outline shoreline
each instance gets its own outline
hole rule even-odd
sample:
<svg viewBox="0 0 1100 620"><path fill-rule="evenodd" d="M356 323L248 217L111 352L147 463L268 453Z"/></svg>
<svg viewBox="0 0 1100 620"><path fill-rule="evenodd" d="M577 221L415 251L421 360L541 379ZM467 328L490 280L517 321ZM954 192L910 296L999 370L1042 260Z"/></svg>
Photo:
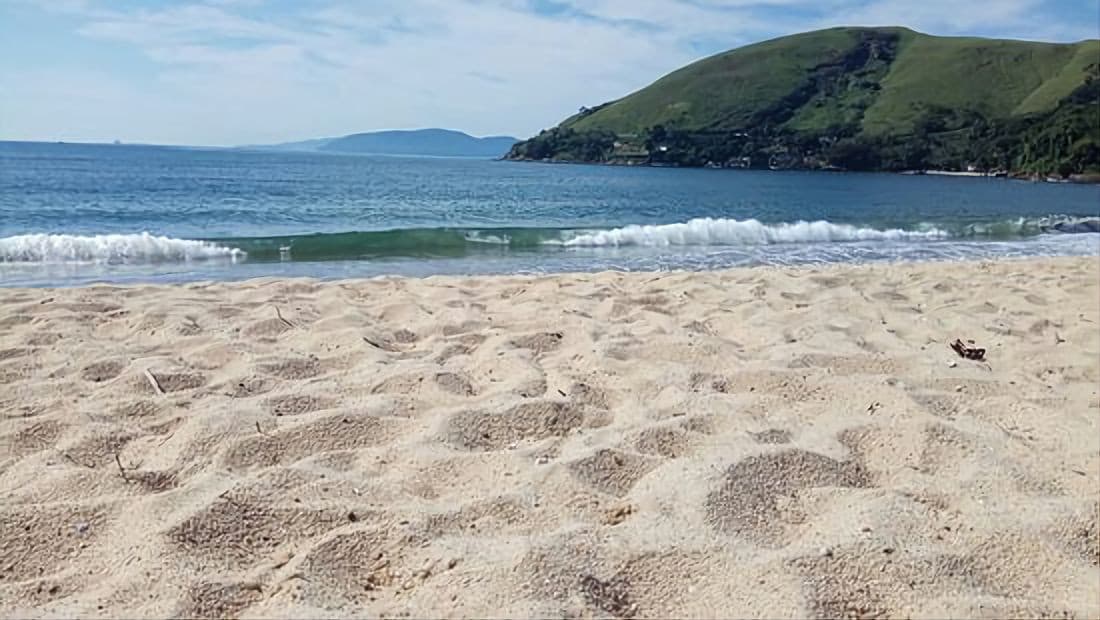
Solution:
<svg viewBox="0 0 1100 620"><path fill-rule="evenodd" d="M167 282L134 280L123 282L104 280L66 284L21 285L7 286L0 282L0 292L61 291L85 288L114 288L119 289L227 286L274 282L305 283L311 285L364 284L389 281L405 281L420 282L429 281L500 280L507 279L530 280L561 278L590 278L594 276L630 276L641 277L654 276L727 275L731 272L754 271L806 272L858 270L888 267L904 268L937 265L957 265L965 267L985 264L1096 260L1100 259L1100 254L1071 255L1001 256L970 258L885 259L855 263L851 262L804 263L777 265L741 265L708 269L675 268L660 270L627 270L605 269L597 271L568 271L537 273L524 272L510 273L473 273L469 274L441 273L418 275L391 273L366 276L338 277L324 277L304 275L263 275L233 279L198 279Z"/></svg>
<svg viewBox="0 0 1100 620"><path fill-rule="evenodd" d="M1100 615L1100 262L1096 256L686 271L333 280L265 278L238 282L0 289L0 546L9 552L0 591L1 616L232 617L562 617L799 617L843 615L836 601L880 616L1017 617ZM959 338L987 351L983 362L961 358L948 345Z"/></svg>
<svg viewBox="0 0 1100 620"><path fill-rule="evenodd" d="M615 161L585 161L550 159L515 158L503 156L495 160L505 162L593 166L607 166L633 168L671 168L717 170L784 172L813 172L875 174L888 174L908 176L931 176L998 179L1057 184L1100 185L1100 173L1075 174L1067 178L1061 178L1033 173L1015 172L996 173L941 170L901 170L851 170L829 167L814 168L810 167L749 167L708 165L690 166L647 162Z"/></svg>

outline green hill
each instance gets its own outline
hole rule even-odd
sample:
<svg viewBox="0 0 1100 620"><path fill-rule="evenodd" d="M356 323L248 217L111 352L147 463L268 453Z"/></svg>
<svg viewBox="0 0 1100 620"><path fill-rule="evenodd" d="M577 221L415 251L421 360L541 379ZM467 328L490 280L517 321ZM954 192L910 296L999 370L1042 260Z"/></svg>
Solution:
<svg viewBox="0 0 1100 620"><path fill-rule="evenodd" d="M581 111L558 126L512 148L510 158L692 165L736 165L873 169L993 167L1032 172L1079 172L1100 167L1100 100L1096 85L1100 72L1100 40L1061 44L924 35L905 28L832 28L757 43L695 62L624 98Z"/></svg>

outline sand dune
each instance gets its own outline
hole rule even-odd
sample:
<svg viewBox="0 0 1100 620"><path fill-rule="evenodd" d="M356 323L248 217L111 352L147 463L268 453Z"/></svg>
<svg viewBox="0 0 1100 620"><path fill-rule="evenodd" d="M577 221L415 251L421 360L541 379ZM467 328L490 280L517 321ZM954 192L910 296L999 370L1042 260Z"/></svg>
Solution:
<svg viewBox="0 0 1100 620"><path fill-rule="evenodd" d="M264 280L227 284L0 291L0 614L9 617L374 617L697 617L1100 616L1100 262L1092 258L988 263L738 270L727 272L319 282ZM958 337L988 349L987 364L958 358L947 346Z"/></svg>

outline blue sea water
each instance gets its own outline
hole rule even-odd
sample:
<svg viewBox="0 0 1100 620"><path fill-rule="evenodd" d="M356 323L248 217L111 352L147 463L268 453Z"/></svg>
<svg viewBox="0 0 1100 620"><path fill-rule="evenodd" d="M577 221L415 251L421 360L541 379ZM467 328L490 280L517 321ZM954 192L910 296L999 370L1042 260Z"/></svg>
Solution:
<svg viewBox="0 0 1100 620"><path fill-rule="evenodd" d="M0 286L68 285L95 282L169 282L277 276L343 277L620 270L710 269L734 266L1061 255L1100 255L1100 187L1009 180L868 174L572 166L450 158L391 157L130 146L0 142Z"/></svg>

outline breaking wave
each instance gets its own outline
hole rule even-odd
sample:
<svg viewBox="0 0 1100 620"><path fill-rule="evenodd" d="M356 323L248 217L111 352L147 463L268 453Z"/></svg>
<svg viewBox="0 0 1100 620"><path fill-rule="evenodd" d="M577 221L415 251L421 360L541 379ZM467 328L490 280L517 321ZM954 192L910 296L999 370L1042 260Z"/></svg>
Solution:
<svg viewBox="0 0 1100 620"><path fill-rule="evenodd" d="M634 225L603 231L595 231L579 235L565 241L563 245L588 247L607 246L704 246L769 245L783 243L812 243L866 241L904 241L945 239L951 236L948 232L937 228L930 228L922 230L878 229L861 227L824 221L765 224L753 219L747 220L701 218L682 223L659 225Z"/></svg>
<svg viewBox="0 0 1100 620"><path fill-rule="evenodd" d="M678 223L597 228L415 228L208 239L183 239L146 233L87 235L61 234L24 234L0 239L0 263L30 264L41 263L146 264L220 260L235 262L247 258L249 262L332 261L413 258L501 257L505 255L624 248L707 248L763 251L763 247L784 245L825 247L836 244L871 244L885 248L900 244L943 245L936 242L975 243L1023 240L1052 235L1093 236L1100 231L1100 218L1053 216L1040 218L993 221L918 223L889 226L811 221L764 223L754 219L700 218Z"/></svg>
<svg viewBox="0 0 1100 620"><path fill-rule="evenodd" d="M141 233L137 234L73 235L67 234L29 234L0 238L0 262L21 263L87 263L128 264L178 262L215 259L237 260L244 257L244 252L236 248L226 247L213 242L183 239Z"/></svg>

